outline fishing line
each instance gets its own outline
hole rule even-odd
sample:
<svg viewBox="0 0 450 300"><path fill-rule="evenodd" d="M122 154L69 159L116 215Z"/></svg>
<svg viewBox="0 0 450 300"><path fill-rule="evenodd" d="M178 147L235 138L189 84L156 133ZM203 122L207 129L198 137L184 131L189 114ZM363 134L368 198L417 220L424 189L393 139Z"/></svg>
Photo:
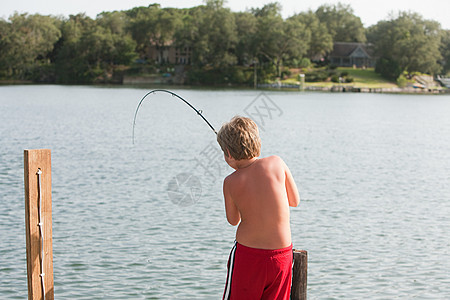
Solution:
<svg viewBox="0 0 450 300"><path fill-rule="evenodd" d="M202 114L202 111L197 109L186 100L180 96L175 93L168 90L162 89L156 89L147 93L140 101L135 112L133 124L132 141L134 145L135 128L137 115L140 108L145 98L151 94L158 92L162 92L170 94L174 97L178 98L186 104L192 109L206 122L217 136L217 132L214 128Z"/></svg>

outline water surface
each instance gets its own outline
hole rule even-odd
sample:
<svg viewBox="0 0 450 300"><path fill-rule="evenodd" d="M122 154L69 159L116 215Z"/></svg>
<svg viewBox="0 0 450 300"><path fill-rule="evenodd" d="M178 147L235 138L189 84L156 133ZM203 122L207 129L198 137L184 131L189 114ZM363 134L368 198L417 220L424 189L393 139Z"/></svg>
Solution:
<svg viewBox="0 0 450 300"><path fill-rule="evenodd" d="M189 107L172 97L164 94L151 95L138 114L135 145L131 140L133 115L137 104L149 89L70 86L31 86L0 86L0 238L0 296L10 299L25 299L27 294L23 176L23 149L52 149L53 235L55 298L63 299L220 299L223 289L228 253L233 242L235 228L227 224L224 212L221 184L224 176L232 171L222 160L212 131ZM263 146L262 156L279 154L289 165L300 189L301 205L290 210L294 247L307 250L309 256L308 293L309 299L389 299L394 298L447 299L450 294L450 186L450 96L268 92L263 95L254 90L201 90L175 89L178 93L198 108L216 129L235 114L261 113L253 116L264 128L261 133ZM174 204L168 193L172 181L180 174L192 174L202 186L194 204L183 202ZM180 187L180 195L190 191L185 187Z"/></svg>

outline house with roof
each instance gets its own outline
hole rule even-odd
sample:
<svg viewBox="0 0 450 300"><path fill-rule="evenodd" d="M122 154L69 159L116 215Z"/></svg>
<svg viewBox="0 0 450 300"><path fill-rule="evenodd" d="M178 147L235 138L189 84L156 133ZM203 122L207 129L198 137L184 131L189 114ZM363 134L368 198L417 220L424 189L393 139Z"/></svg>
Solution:
<svg viewBox="0 0 450 300"><path fill-rule="evenodd" d="M176 64L187 65L191 63L191 54L192 50L191 47L177 47L173 41L170 41L167 45L161 46L154 44L149 47L147 55L149 58L151 60L158 64L165 64L163 63Z"/></svg>
<svg viewBox="0 0 450 300"><path fill-rule="evenodd" d="M356 67L360 68L371 67L375 67L376 62L376 58L373 56L373 52L370 45L362 43L336 42L335 41L332 52L328 55L328 59L331 65L335 65L339 67Z"/></svg>

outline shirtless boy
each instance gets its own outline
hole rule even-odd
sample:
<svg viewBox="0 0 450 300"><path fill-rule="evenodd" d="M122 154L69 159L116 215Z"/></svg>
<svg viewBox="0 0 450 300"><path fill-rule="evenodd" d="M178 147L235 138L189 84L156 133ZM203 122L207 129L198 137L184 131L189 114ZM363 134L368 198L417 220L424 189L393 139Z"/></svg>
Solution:
<svg viewBox="0 0 450 300"><path fill-rule="evenodd" d="M257 125L249 118L236 116L229 122L222 126L217 135L217 140L224 153L225 160L235 171L225 178L223 185L227 221L234 226L239 224L236 234L236 242L230 254L228 265L228 274L223 299L246 299L288 300L290 295L293 256L291 239L289 205L295 207L299 204L298 191L292 175L287 166L279 156L272 156L259 159L261 145Z"/></svg>

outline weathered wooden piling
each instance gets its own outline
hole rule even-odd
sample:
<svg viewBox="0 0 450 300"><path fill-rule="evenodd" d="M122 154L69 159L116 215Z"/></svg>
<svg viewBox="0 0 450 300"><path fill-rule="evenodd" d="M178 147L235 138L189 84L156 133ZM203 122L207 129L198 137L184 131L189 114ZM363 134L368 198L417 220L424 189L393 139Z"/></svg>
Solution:
<svg viewBox="0 0 450 300"><path fill-rule="evenodd" d="M307 300L307 251L303 250L298 250L294 249L293 277L292 280L291 294L290 299L293 300Z"/></svg>
<svg viewBox="0 0 450 300"><path fill-rule="evenodd" d="M52 211L51 188L51 151L48 149L40 149L38 150L24 150L24 170L25 204L26 249L27 263L28 291L28 299L33 300L39 299L54 300L53 265L52 240Z"/></svg>

